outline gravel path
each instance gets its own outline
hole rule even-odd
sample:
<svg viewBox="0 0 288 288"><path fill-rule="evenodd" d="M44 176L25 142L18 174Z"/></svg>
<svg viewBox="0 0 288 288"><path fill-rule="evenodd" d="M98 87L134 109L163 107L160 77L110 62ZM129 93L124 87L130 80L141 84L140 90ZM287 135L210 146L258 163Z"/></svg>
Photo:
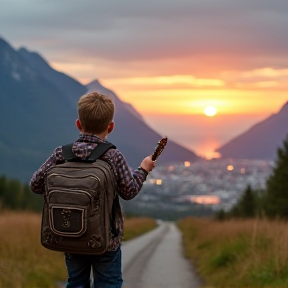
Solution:
<svg viewBox="0 0 288 288"><path fill-rule="evenodd" d="M164 222L156 229L143 236L122 244L123 268L123 275L124 283L123 288L175 288L199 288L202 286L200 280L193 271L193 268L188 261L183 256L181 239L181 235L174 223Z"/></svg>

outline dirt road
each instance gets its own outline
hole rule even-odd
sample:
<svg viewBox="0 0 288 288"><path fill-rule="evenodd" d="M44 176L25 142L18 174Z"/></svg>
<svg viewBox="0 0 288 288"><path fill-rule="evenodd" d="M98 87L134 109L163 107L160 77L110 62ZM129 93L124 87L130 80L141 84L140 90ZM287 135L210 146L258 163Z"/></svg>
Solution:
<svg viewBox="0 0 288 288"><path fill-rule="evenodd" d="M193 269L188 261L183 257L181 239L181 235L174 223L167 222L163 222L158 228L140 237L122 244L123 268L122 267L124 283L123 288L197 288L201 288L201 282L197 276L193 273Z"/></svg>

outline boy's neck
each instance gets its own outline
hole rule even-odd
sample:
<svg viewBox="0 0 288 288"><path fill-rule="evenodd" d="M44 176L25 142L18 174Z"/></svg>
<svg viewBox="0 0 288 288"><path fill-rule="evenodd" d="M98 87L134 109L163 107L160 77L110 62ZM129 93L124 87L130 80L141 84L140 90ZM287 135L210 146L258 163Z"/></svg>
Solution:
<svg viewBox="0 0 288 288"><path fill-rule="evenodd" d="M103 133L99 134L92 134L92 135L97 137L104 141L106 140L107 134L106 133ZM91 133L82 132L83 135L91 135Z"/></svg>

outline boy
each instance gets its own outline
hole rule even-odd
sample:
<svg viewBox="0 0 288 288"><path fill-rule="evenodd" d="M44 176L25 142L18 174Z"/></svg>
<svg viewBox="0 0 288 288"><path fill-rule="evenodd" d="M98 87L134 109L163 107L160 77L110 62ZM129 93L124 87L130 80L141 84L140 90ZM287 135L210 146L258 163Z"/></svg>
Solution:
<svg viewBox="0 0 288 288"><path fill-rule="evenodd" d="M98 287L103 288L107 287L112 288L118 288L122 286L121 257L121 251L120 246L123 233L123 218L120 205L117 204L115 222L115 226L119 233L115 237L110 240L110 245L107 252L101 255L85 255L65 253L65 259L68 275L68 279L66 288L86 288L90 287L90 274L92 266L94 278L94 287ZM72 151L75 156L84 159L88 156L98 143L103 142L114 127L113 117L114 115L114 104L111 99L103 95L94 92L82 96L78 102L78 118L76 121L76 125L80 132L80 135L77 141L73 143ZM124 157L118 149L110 149L100 158L109 163L115 176L117 184L117 193L123 199L128 200L134 198L139 192L149 172L156 166L151 156L144 158L139 167L132 173ZM34 193L43 194L45 183L45 176L48 169L56 165L64 162L62 150L62 147L57 147L52 154L46 161L34 174L30 182L30 187Z"/></svg>

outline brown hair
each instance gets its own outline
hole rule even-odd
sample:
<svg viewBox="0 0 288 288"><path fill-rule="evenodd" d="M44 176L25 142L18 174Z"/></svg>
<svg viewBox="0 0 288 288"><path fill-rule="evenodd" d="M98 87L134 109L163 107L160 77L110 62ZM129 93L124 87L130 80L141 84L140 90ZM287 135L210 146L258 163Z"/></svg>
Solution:
<svg viewBox="0 0 288 288"><path fill-rule="evenodd" d="M106 96L97 93L97 92L94 92L83 95L79 100L78 103L78 114L79 120L83 129L87 133L98 134L103 132L113 120L114 112L114 104L112 100Z"/></svg>

